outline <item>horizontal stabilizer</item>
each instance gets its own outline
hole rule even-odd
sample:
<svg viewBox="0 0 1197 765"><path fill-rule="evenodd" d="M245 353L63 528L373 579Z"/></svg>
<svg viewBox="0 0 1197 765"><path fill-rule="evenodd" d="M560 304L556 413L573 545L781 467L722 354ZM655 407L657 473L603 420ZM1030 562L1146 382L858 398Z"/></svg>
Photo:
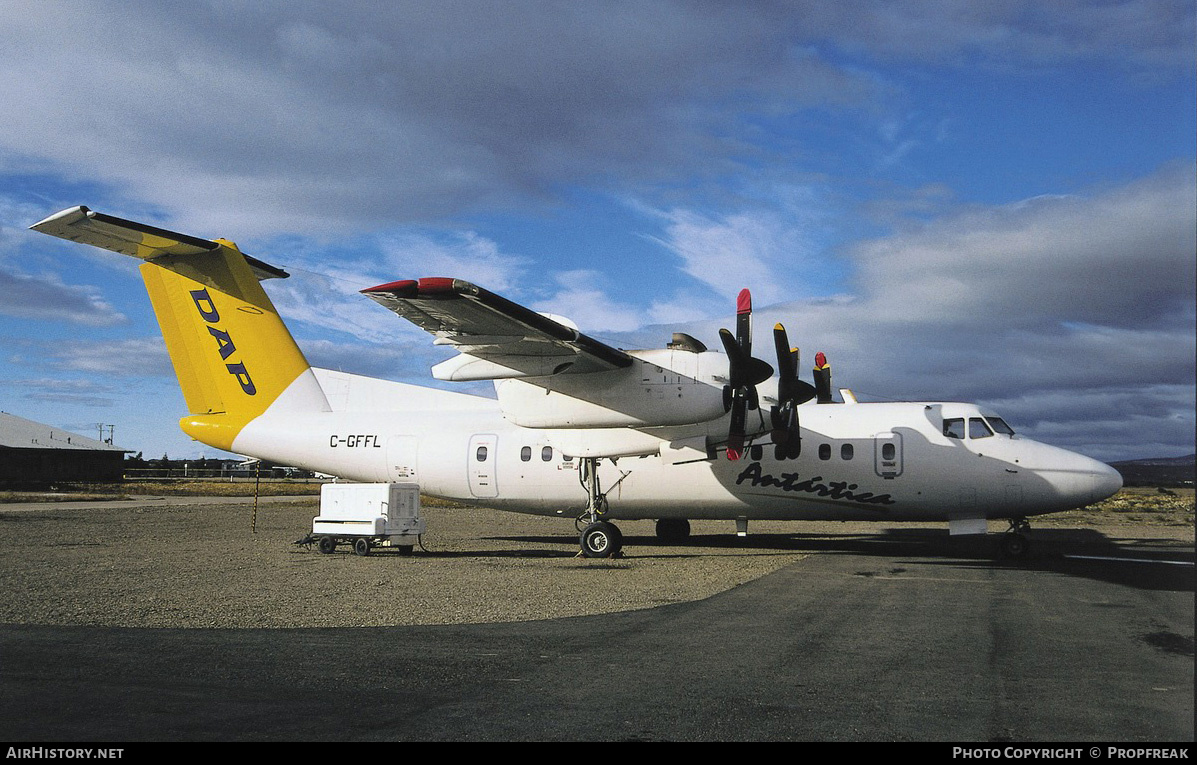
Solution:
<svg viewBox="0 0 1197 765"><path fill-rule="evenodd" d="M83 243L146 260L169 255L195 255L216 251L223 242L207 240L92 211L85 206L77 206L52 215L30 227L34 230L57 237ZM249 256L244 257L258 280L289 277L285 271Z"/></svg>

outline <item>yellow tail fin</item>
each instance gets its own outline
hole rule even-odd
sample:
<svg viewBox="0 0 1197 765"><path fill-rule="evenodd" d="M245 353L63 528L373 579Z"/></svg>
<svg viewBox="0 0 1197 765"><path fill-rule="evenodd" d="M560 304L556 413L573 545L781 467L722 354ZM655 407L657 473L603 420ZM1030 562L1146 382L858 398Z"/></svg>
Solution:
<svg viewBox="0 0 1197 765"><path fill-rule="evenodd" d="M35 230L139 257L146 261L140 269L190 414L179 422L183 430L197 440L230 451L234 440L245 425L274 406L292 410L328 410L328 404L305 359L259 282L259 276L286 276L284 272L248 258L231 242L202 240L74 207L32 226Z"/></svg>
<svg viewBox="0 0 1197 765"><path fill-rule="evenodd" d="M182 419L181 428L196 439L228 450L244 425L264 412L310 367L243 257L232 243L221 242L220 249L200 255L166 256L143 264L141 271L191 416Z"/></svg>

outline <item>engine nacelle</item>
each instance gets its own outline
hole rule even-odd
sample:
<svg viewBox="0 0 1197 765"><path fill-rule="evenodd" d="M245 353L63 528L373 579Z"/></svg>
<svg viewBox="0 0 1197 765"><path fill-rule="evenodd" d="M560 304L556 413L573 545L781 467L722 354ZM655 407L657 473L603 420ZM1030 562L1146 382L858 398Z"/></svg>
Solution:
<svg viewBox="0 0 1197 765"><path fill-rule="evenodd" d="M539 428L594 428L675 426L706 422L726 415L721 383L714 378L727 373L727 357L711 352L696 353L677 349L629 351L636 361L628 368L588 374L564 374L538 378L496 380L495 386L501 410L508 420L522 427Z"/></svg>

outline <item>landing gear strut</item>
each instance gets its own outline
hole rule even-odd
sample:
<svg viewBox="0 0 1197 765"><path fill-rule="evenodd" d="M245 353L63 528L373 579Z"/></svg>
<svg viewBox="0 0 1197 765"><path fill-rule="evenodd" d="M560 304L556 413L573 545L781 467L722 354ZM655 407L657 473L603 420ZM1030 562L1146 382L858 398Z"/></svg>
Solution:
<svg viewBox="0 0 1197 765"><path fill-rule="evenodd" d="M590 558L612 558L621 557L622 545L622 532L612 523L602 519L608 508L606 496L602 491L597 471L599 459L594 457L582 457L580 461L581 474L580 479L587 492L587 510L577 519L580 526L584 524L579 537L582 556Z"/></svg>
<svg viewBox="0 0 1197 765"><path fill-rule="evenodd" d="M1010 519L1010 528L1002 537L999 543L1001 553L1003 557L1018 560L1024 559L1028 554L1030 547L1030 541L1026 535L1030 530L1030 525L1024 517Z"/></svg>

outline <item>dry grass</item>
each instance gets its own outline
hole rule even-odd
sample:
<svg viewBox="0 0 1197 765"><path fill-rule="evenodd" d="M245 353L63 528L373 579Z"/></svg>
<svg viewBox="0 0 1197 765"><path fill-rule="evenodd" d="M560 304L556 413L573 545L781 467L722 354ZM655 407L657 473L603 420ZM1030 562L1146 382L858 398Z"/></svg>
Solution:
<svg viewBox="0 0 1197 765"><path fill-rule="evenodd" d="M1035 525L1058 526L1096 526L1127 525L1193 528L1195 522L1194 503L1194 488L1131 487L1122 489L1118 494L1099 503L1075 510L1035 518Z"/></svg>
<svg viewBox="0 0 1197 765"><path fill-rule="evenodd" d="M44 492L22 491L0 491L0 503L104 500L127 499L139 496L255 496L319 495L321 482L291 479L264 479L257 483L252 479L218 480L127 480L121 483L65 484Z"/></svg>

